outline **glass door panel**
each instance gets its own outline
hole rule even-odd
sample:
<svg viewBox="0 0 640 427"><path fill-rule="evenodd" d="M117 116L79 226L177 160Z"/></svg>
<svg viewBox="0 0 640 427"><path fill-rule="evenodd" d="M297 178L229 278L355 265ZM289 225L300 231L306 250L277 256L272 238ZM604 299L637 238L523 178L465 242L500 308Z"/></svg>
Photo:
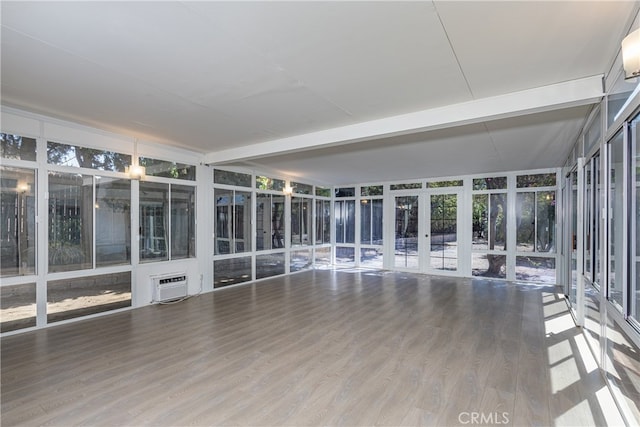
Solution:
<svg viewBox="0 0 640 427"><path fill-rule="evenodd" d="M428 270L451 271L456 271L458 268L458 194L430 194L430 203L429 218L427 221L429 228L427 232L428 236L429 254Z"/></svg>
<svg viewBox="0 0 640 427"><path fill-rule="evenodd" d="M395 237L394 246L394 267L402 269L420 270L419 243L419 196L414 195L408 196L395 196L395 210L394 233Z"/></svg>

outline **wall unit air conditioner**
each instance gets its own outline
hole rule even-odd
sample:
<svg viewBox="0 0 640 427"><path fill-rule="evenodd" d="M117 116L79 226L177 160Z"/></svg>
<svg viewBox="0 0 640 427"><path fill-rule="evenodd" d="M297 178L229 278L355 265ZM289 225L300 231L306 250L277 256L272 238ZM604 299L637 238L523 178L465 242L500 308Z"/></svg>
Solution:
<svg viewBox="0 0 640 427"><path fill-rule="evenodd" d="M164 302L186 297L188 292L187 287L187 276L185 272L175 273L152 276L154 302Z"/></svg>

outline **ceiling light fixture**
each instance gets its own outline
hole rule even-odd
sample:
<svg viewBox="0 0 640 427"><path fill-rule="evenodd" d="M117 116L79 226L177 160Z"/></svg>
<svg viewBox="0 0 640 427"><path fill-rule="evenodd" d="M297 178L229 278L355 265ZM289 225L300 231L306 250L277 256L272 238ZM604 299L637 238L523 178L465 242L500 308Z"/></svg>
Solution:
<svg viewBox="0 0 640 427"><path fill-rule="evenodd" d="M133 161L131 165L125 168L125 172L129 175L130 179L139 180L143 179L146 175L146 171L145 167L139 165L139 160L137 150L137 139L138 138L134 139L134 144Z"/></svg>
<svg viewBox="0 0 640 427"><path fill-rule="evenodd" d="M623 39L621 44L622 50L623 67L625 72L625 79L631 79L640 76L640 28L630 33Z"/></svg>

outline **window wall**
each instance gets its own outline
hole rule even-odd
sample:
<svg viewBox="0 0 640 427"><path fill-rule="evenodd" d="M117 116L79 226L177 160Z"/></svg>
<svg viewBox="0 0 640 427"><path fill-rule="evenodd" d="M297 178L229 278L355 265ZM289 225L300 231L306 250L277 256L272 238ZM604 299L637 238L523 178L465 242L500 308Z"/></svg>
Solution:
<svg viewBox="0 0 640 427"><path fill-rule="evenodd" d="M355 265L355 247L356 215L355 211L356 203L356 187L342 187L335 190L334 212L335 230L335 260L336 264L340 264Z"/></svg>
<svg viewBox="0 0 640 427"><path fill-rule="evenodd" d="M360 266L374 268L383 268L383 216L384 212L383 207L383 203L384 185L370 185L361 187L359 204L360 210Z"/></svg>
<svg viewBox="0 0 640 427"><path fill-rule="evenodd" d="M474 276L479 276L495 278L507 278L507 225L508 221L507 208L508 197L507 190L507 179L504 175L495 177L477 178L472 179L473 186L472 201L472 272Z"/></svg>

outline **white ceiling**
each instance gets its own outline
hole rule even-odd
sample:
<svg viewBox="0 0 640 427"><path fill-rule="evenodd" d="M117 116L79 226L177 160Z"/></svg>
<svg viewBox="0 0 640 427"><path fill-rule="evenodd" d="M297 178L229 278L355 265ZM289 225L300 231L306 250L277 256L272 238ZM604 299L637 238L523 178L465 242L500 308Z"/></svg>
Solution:
<svg viewBox="0 0 640 427"><path fill-rule="evenodd" d="M400 2L2 2L1 94L3 104L149 140L190 148L215 162L216 154L230 150L281 147L274 156L235 155L224 159L230 164L244 164L329 184L339 184L561 166L584 121L594 97L586 95L574 103L555 104L507 118L486 116L461 125L452 119L437 128L415 126L412 131L392 132L362 139L341 139L340 128L416 112L437 112L440 108L604 74L608 71L630 19L638 11L638 2L438 1ZM287 142L298 135L310 135L335 129L335 144L301 146Z"/></svg>

